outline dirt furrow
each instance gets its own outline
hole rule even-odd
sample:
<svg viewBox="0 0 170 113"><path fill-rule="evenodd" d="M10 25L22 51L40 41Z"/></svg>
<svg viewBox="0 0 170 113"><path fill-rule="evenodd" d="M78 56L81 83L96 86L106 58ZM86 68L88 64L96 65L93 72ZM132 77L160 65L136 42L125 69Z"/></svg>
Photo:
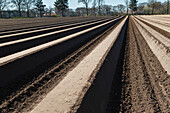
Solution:
<svg viewBox="0 0 170 113"><path fill-rule="evenodd" d="M159 106L157 106L157 102L155 98L154 100L155 95L154 91L153 91L150 79L147 72L145 64L143 60L139 46L136 39L140 37L134 33L134 29L132 26L132 22L130 19L129 28L129 36L127 39L127 43L129 43L127 48L130 48L125 52L128 52L124 55L127 55L125 58L127 58L127 61L125 61L125 65L124 65L126 69L125 70L124 75L126 78L124 82L125 84L123 85L124 91L122 96L123 102L122 100L121 112L129 112L127 111L134 112L151 112L155 111L159 112ZM126 54L130 54L128 55Z"/></svg>
<svg viewBox="0 0 170 113"><path fill-rule="evenodd" d="M84 58L87 54L103 40L104 40L106 36L110 33L112 29L118 25L120 21L118 22L107 30L92 40L83 46L75 52L64 59L62 60L51 68L47 70L38 77L28 84L27 84L25 88L22 88L8 98L7 100L3 101L0 107L0 112L18 112L25 111L27 112L39 102L41 101L44 96L45 95L49 92L64 78L66 73L71 70Z"/></svg>
<svg viewBox="0 0 170 113"><path fill-rule="evenodd" d="M153 29L160 33L164 36L170 39L170 33L164 30L153 25L147 22L146 22L143 20L139 18L136 18L139 20Z"/></svg>
<svg viewBox="0 0 170 113"><path fill-rule="evenodd" d="M110 94L109 100L106 111L107 113L130 112L163 113L170 113L170 76L165 70L158 59L159 56L156 56L152 51L152 47L146 38L142 37L141 30L138 25L136 19L130 17L127 29L123 31L124 33L122 36L123 47L120 48L120 54L117 60L118 64L114 68L111 64L106 66L102 65L103 70L109 65L110 67L106 69L111 69L115 68L116 72L108 71L107 72L113 74L113 79L112 84L111 93L109 89L108 95ZM79 45L73 48L70 52L61 54L61 58L56 56L47 62L47 61L38 66L32 71L24 72L25 77L22 76L18 81L12 81L10 85L5 89L4 87L0 87L0 89L3 93L0 94L0 112L4 113L9 112L28 112L34 108L61 80L65 77L67 72L71 70L87 55L103 40L107 37L106 36L122 21L116 21L113 25L109 25L104 28L100 30L100 33L96 30L80 36L78 38L90 37ZM94 87L96 88L95 82L98 78L96 77L92 86L88 94L84 100L81 104L81 109L79 109L79 112L83 112L90 111L88 106L93 103L93 97L90 101L87 99L91 98L90 94L93 95ZM149 26L169 39L169 33L145 21L137 18L142 22ZM71 41L75 43L74 39L69 42L64 43L63 47L66 47L66 45L71 45ZM110 57L106 57L107 63L111 58L115 64L113 56L108 56ZM48 49L48 53L52 54L53 47L52 49ZM38 56L47 56L44 52L44 54L39 53ZM106 72L103 71L102 75L106 76ZM35 78L32 74L36 74ZM96 107L97 109L99 110L100 107ZM98 96L100 93L96 92ZM126 32L126 36L124 36L125 32ZM101 100L105 97L103 96ZM58 49L62 48L62 46L59 48ZM118 47L117 45L114 47ZM102 81L102 85L104 85Z"/></svg>
<svg viewBox="0 0 170 113"><path fill-rule="evenodd" d="M151 92L156 94L151 97L158 102L156 105L156 106L160 106L161 113L162 112L169 112L170 110L169 108L170 102L169 94L170 86L167 84L170 83L170 77L164 69L157 58L149 47L148 45L142 36L138 29L135 25L134 23L131 25L134 25L134 31L136 35L136 40L139 46L138 45L143 61L144 61L143 64L144 64L146 68L143 68L143 70L148 72L148 75L145 76L149 78L147 79L150 80L150 85L152 89ZM154 111L155 113L155 110Z"/></svg>
<svg viewBox="0 0 170 113"><path fill-rule="evenodd" d="M122 99L122 104L121 111L124 112L129 112L127 111L136 112L168 112L169 110L168 104L169 106L168 92L167 92L169 88L167 84L169 80L168 79L169 77L160 64L158 60L152 52L143 38L137 29L137 28L132 20L130 20L129 27L129 39L127 39L127 43L129 43L127 48L129 48L126 52L127 57L126 55L127 60L125 62L125 70L124 75L127 79L123 81L125 81L125 85L123 85L124 90ZM162 80L159 78L164 78L164 81L160 81ZM159 84L163 84L165 85L161 87ZM164 89L168 89L165 92Z"/></svg>
<svg viewBox="0 0 170 113"><path fill-rule="evenodd" d="M146 42L140 33L133 20L130 18L126 37L126 41L124 57L123 64L121 72L119 72L119 76L117 80L118 81L113 81L113 86L108 106L107 113L124 112L144 112L148 113L159 112L166 112L166 113L170 112L169 105L169 92L170 88L168 83L170 83L169 75L167 73L163 68L158 60L151 50ZM120 100L118 100L119 98L119 94L120 96ZM116 86L116 90L115 89Z"/></svg>

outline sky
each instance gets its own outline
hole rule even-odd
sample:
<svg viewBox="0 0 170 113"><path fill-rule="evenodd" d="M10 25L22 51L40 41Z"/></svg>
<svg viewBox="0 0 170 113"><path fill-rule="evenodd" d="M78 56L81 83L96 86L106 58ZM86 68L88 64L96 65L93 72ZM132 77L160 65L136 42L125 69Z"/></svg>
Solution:
<svg viewBox="0 0 170 113"><path fill-rule="evenodd" d="M78 0L68 0L69 2L69 8L74 9L76 9L77 7L81 7L85 6L81 3L78 3ZM124 3L125 0L105 0L105 3L103 4L110 5L114 5L112 6L120 4L125 4L125 1ZM55 3L53 2L57 0L43 0L43 2L47 7L51 6L51 7L55 6L53 4ZM149 0L138 0L138 3L146 2ZM163 2L167 0L158 0L156 1L160 1ZM92 4L91 2L90 4Z"/></svg>

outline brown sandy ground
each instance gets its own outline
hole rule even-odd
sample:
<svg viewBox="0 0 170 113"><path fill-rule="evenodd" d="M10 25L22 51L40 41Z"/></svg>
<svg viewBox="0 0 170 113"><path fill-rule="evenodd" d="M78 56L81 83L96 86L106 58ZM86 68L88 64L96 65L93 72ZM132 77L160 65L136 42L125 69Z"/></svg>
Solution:
<svg viewBox="0 0 170 113"><path fill-rule="evenodd" d="M170 102L170 77L167 73L163 68L158 60L154 54L153 54L148 45L144 39L141 35L134 23L134 22L130 17L126 41L124 59L123 63L122 70L120 69L118 73L120 73L120 74L116 76L117 81L113 81L112 91L111 94L108 106L107 113L126 112L136 112L140 113L143 112L150 113L157 112L157 113L161 112L166 113L170 112L170 106L169 108ZM122 76L120 76L121 74L122 72Z"/></svg>
<svg viewBox="0 0 170 113"><path fill-rule="evenodd" d="M3 102L2 103L0 107L0 112L9 112L7 113L13 112L17 112L15 113L22 112L27 112L31 110L37 104L42 100L45 95L49 92L65 77L66 73L74 68L84 57L85 56L93 50L101 41L105 39L105 38L112 30L112 29L118 25L120 21L114 25L104 32L97 34L98 36L93 39L73 53L67 57L62 60L58 63L40 75L29 84L27 84L28 86L16 92L19 92L8 97L8 99Z"/></svg>
<svg viewBox="0 0 170 113"><path fill-rule="evenodd" d="M52 26L59 25L63 25L67 23L72 23L83 22L88 20L88 21L97 19L101 19L98 17L66 17L62 18L62 17L60 18L37 18L21 19L4 19L0 20L0 32L16 30L21 29L21 30L24 29L29 28L44 27L48 27L54 25ZM102 17L103 19L106 17Z"/></svg>
<svg viewBox="0 0 170 113"><path fill-rule="evenodd" d="M170 39L170 33L166 32L168 31L162 30L162 29L155 26L149 23L142 20L138 18L139 20L149 26L153 29L160 33L166 37Z"/></svg>

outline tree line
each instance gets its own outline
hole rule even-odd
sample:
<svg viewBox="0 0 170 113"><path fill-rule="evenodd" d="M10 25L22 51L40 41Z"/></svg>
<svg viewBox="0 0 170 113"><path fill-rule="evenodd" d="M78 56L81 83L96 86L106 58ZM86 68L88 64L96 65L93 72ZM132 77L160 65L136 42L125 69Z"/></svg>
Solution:
<svg viewBox="0 0 170 113"><path fill-rule="evenodd" d="M27 17L30 17L30 10L33 8L40 12L41 13L39 13L42 18L42 16L43 12L46 5L43 4L42 0L0 0L0 15L2 18L2 13L5 9L9 11L14 10L14 8L16 8L18 12L18 16L21 17L22 15L21 13L23 10L26 11L27 15Z"/></svg>
<svg viewBox="0 0 170 113"><path fill-rule="evenodd" d="M160 1L154 0L149 0L146 2L141 3L137 4L138 1L136 0L130 0L130 2L127 0L125 1L127 6L128 7L131 9L132 13L139 14L145 14L149 15L158 14L169 14L169 7L170 3L169 0L164 1L166 2L161 3ZM128 14L128 9L127 12ZM129 6L128 5L129 2Z"/></svg>
<svg viewBox="0 0 170 113"><path fill-rule="evenodd" d="M148 0L148 2L140 3L139 4L137 0L124 0L125 4L126 5L121 4L115 5L117 6L108 5L104 4L105 0L79 0L76 2L81 3L85 6L81 7L76 7L78 8L74 10L69 8L68 0L56 0L52 6L48 8L44 4L42 0L0 0L0 17L2 17L2 13L6 12L10 13L12 11L17 11L18 17L22 17L23 16L22 13L25 12L26 16L29 17L30 17L31 14L34 13L34 16L38 16L41 17L45 15L46 16L54 16L54 14L60 16L83 16L110 15L130 14L169 14L169 0L165 0L167 1L162 3L155 0Z"/></svg>
<svg viewBox="0 0 170 113"><path fill-rule="evenodd" d="M78 2L84 4L84 6L85 7L81 8L75 10L81 10L81 12L85 12L84 10L86 10L86 15L88 16L89 15L106 15L121 14L126 12L126 14L130 14L128 13L135 14L169 14L169 0L163 3L159 2L156 0L148 0L148 2L140 3L138 5L138 1L136 0L125 0L125 7L123 4L119 4L116 6L107 5L103 5L103 3L106 1L104 0L78 0ZM55 8L62 12L62 16L64 16L64 12L67 10L68 6L68 0L56 0L55 5L54 3ZM91 2L92 6L92 7L89 8L89 5Z"/></svg>

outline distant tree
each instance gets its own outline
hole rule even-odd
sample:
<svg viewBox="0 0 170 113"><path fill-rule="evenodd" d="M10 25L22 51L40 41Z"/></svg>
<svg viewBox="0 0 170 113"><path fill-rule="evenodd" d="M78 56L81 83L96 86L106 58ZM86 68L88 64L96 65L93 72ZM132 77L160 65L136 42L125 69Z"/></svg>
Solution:
<svg viewBox="0 0 170 113"><path fill-rule="evenodd" d="M68 9L68 16L72 17L76 16L75 11L72 9Z"/></svg>
<svg viewBox="0 0 170 113"><path fill-rule="evenodd" d="M0 0L0 16L2 19L2 12L4 9L9 3L7 0Z"/></svg>
<svg viewBox="0 0 170 113"><path fill-rule="evenodd" d="M147 5L148 6L144 7L144 14L145 14L149 15L150 13L150 7Z"/></svg>
<svg viewBox="0 0 170 113"><path fill-rule="evenodd" d="M155 8L154 13L157 14L163 14L162 9L164 9L164 7L162 3L160 2L155 2ZM166 11L163 13L166 14Z"/></svg>
<svg viewBox="0 0 170 113"><path fill-rule="evenodd" d="M97 2L96 4L97 0L93 0L93 4L92 5L93 9L93 13L96 17L96 8Z"/></svg>
<svg viewBox="0 0 170 113"><path fill-rule="evenodd" d="M30 8L35 4L36 0L24 0L24 6L26 7L27 13L27 17L30 17Z"/></svg>
<svg viewBox="0 0 170 113"><path fill-rule="evenodd" d="M56 2L54 4L55 8L60 11L62 12L62 16L64 16L64 12L68 7L68 0L56 0Z"/></svg>
<svg viewBox="0 0 170 113"><path fill-rule="evenodd" d="M99 13L100 16L101 14L101 9L102 3L105 1L103 0L98 0Z"/></svg>
<svg viewBox="0 0 170 113"><path fill-rule="evenodd" d="M117 7L120 13L123 13L125 9L125 6L121 4L118 4Z"/></svg>
<svg viewBox="0 0 170 113"><path fill-rule="evenodd" d="M167 14L167 1L162 3L161 2L161 6L159 6L160 14Z"/></svg>
<svg viewBox="0 0 170 113"><path fill-rule="evenodd" d="M118 10L117 6L113 6L113 12L117 12L117 8Z"/></svg>
<svg viewBox="0 0 170 113"><path fill-rule="evenodd" d="M113 15L120 15L121 11L121 9L120 5L115 5L117 6L113 6Z"/></svg>
<svg viewBox="0 0 170 113"><path fill-rule="evenodd" d="M82 16L86 14L86 8L82 7L78 7L76 10L77 17L78 16Z"/></svg>
<svg viewBox="0 0 170 113"><path fill-rule="evenodd" d="M41 18L44 12L44 8L47 6L45 4L44 6L42 0L37 0L35 4L36 8L39 12L40 14L40 16Z"/></svg>
<svg viewBox="0 0 170 113"><path fill-rule="evenodd" d="M48 9L49 9L49 15L51 18L53 9L50 5Z"/></svg>
<svg viewBox="0 0 170 113"><path fill-rule="evenodd" d="M125 2L127 14L128 16L129 8L129 0L125 0Z"/></svg>
<svg viewBox="0 0 170 113"><path fill-rule="evenodd" d="M167 0L167 14L169 14L169 4L170 4L169 0Z"/></svg>
<svg viewBox="0 0 170 113"><path fill-rule="evenodd" d="M139 1L135 0L130 0L129 8L132 10L132 13L137 11L137 2Z"/></svg>
<svg viewBox="0 0 170 113"><path fill-rule="evenodd" d="M155 6L156 0L148 0L149 7L151 8L151 14L154 14Z"/></svg>
<svg viewBox="0 0 170 113"><path fill-rule="evenodd" d="M111 6L107 5L104 5L105 11L107 16L110 15L111 11Z"/></svg>
<svg viewBox="0 0 170 113"><path fill-rule="evenodd" d="M11 4L12 3L17 7L20 18L21 16L21 9L23 5L24 7L24 0L11 0Z"/></svg>
<svg viewBox="0 0 170 113"><path fill-rule="evenodd" d="M87 17L89 15L88 8L88 6L91 1L92 0L78 0L79 3L81 3L85 4L86 11Z"/></svg>
<svg viewBox="0 0 170 113"><path fill-rule="evenodd" d="M45 16L48 16L49 9L47 8L45 8Z"/></svg>
<svg viewBox="0 0 170 113"><path fill-rule="evenodd" d="M8 18L12 17L11 16L11 11L8 7L7 12L8 14Z"/></svg>
<svg viewBox="0 0 170 113"><path fill-rule="evenodd" d="M146 14L146 8L148 3L146 2L142 2L144 3L139 3L138 6L137 10L138 8L138 13L142 14Z"/></svg>

